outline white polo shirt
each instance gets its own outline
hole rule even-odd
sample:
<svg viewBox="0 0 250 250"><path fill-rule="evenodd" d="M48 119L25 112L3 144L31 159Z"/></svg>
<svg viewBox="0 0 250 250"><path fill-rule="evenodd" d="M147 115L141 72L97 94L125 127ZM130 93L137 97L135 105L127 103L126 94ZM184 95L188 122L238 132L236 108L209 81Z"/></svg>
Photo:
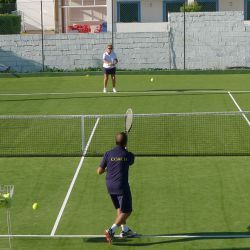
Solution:
<svg viewBox="0 0 250 250"><path fill-rule="evenodd" d="M111 52L109 55L108 52L105 52L103 55L103 60L105 60L110 63L113 63L114 60L118 58L117 57L115 53L116 52ZM106 68L110 68L110 69L115 67L114 65L110 66L106 63L103 63L103 67Z"/></svg>

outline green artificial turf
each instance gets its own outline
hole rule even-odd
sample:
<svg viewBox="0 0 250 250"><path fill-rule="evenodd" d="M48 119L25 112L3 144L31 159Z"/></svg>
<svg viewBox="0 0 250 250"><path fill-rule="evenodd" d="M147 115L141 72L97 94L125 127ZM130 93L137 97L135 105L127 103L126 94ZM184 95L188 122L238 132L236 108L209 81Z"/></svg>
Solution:
<svg viewBox="0 0 250 250"><path fill-rule="evenodd" d="M134 212L128 222L132 229L144 235L173 235L177 234L222 236L239 234L248 235L249 219L249 202L250 198L249 185L250 172L249 167L249 156L237 156L217 157L138 157L130 172L130 182L133 195ZM14 96L10 95L0 96L0 115L77 114L123 114L130 106L137 113L234 111L238 110L227 93L203 93L198 91L223 91L250 90L250 74L189 74L163 75L151 72L151 74L118 75L118 93L102 94L102 75L80 76L69 76L5 78L0 79L1 93L26 93L31 95ZM13 234L33 234L49 235L52 229L81 157L57 157L5 158L1 157L0 162L0 184L15 184L15 191L11 212ZM100 234L113 223L115 213L105 187L105 176L98 176L95 171L102 157L87 157L85 159L55 234L73 235ZM184 249L225 250L233 249L242 250L250 249L250 239L202 239L166 238L117 239L112 246L107 245L103 238L67 239L16 239L12 239L13 249L38 250L70 249L74 250L81 249L92 250L119 249L180 250ZM234 121L221 132L213 121L207 124L210 131L205 139L212 140L211 133L218 139L227 136L229 149L248 146L248 126L242 117L239 122ZM167 135L171 150L180 150L185 143L190 143L190 150L206 150L206 147L199 136L200 146L193 146L197 142L191 138L196 131L190 131L188 123L184 122L182 130L175 126L179 123L168 124L167 130L173 131ZM155 147L151 141L166 141L166 137L162 136L143 122L145 128L139 132L140 124L134 126L131 132L131 150L143 150L146 144L150 150ZM90 147L90 151L97 142L103 147L104 142L111 148L112 124L103 126L100 121ZM0 137L4 139L9 129L13 138L23 137L28 145L30 132L20 133L6 123L0 122ZM75 129L69 129L68 137L61 137L58 143L46 148L50 153L60 144L63 149L75 150L75 145L66 140L76 135L72 132L78 130L78 124ZM249 100L250 93L232 93L235 99L243 110L250 110ZM48 139L58 138L66 130L62 125L62 129L54 129ZM39 140L33 138L29 145L31 149L44 148ZM105 129L107 141L98 142L99 135ZM144 145L143 132L149 135L153 139ZM33 202L39 202L39 209L33 212L32 207ZM191 139L182 141L188 130ZM6 226L1 225L0 234L5 234ZM33 95L30 93L60 93L66 94L45 94ZM217 144L207 150L219 150ZM0 247L6 244L6 240L0 239ZM35 124L41 132L45 126ZM240 134L238 126L243 127L245 132ZM182 132L177 140L175 135L177 131ZM87 134L91 132L93 122L89 126ZM233 144L235 137L239 139L238 144ZM16 139L9 147L18 144ZM150 82L150 77L154 77L154 83ZM78 93L80 92L99 92L97 93ZM136 132L141 135L134 138Z"/></svg>
<svg viewBox="0 0 250 250"><path fill-rule="evenodd" d="M144 158L139 157L130 171L130 183L133 195L134 205L134 211L127 224L136 231L145 235L172 235L176 234L199 235L230 235L247 233L250 195L248 191L250 174L248 163L250 157L179 157L157 158L152 157ZM77 164L77 159L71 158L62 159L58 158L40 159L42 158L24 158L17 161L13 158L0 160L0 162L5 164L4 179L2 176L0 181L7 181L15 184L16 190L12 208L13 234L49 234L52 227ZM112 224L115 213L105 187L105 177L96 175L95 170L101 158L87 158L77 180L56 233L68 235L102 234L103 230ZM220 246L247 246L250 240L245 239L187 240L180 238L168 238L156 239L149 238L143 239L116 240L113 247L121 246L125 249L136 249L140 246L145 246L149 249L202 249L212 249L220 242ZM71 245L77 249L109 249L104 240L99 238L90 239L60 239L42 240L37 239L13 240L17 250L32 243L40 250L42 246L50 249L59 249ZM38 201L40 208L34 212L31 207L34 201Z"/></svg>
<svg viewBox="0 0 250 250"><path fill-rule="evenodd" d="M117 89L121 92L115 95L111 93L106 95L102 94L102 76L79 76L47 77L13 78L4 78L0 80L1 93L61 93L84 92L99 92L101 93L86 94L77 93L68 95L41 95L19 96L0 96L0 114L4 115L11 114L21 115L34 114L91 114L124 113L128 106L132 107L136 113L184 112L199 111L218 111L237 110L227 94L187 93L188 90L198 91L249 90L250 81L248 74L221 75L155 75L117 75ZM153 83L149 82L151 76L155 79ZM129 92L123 94L121 91ZM163 91L169 91L167 94Z"/></svg>

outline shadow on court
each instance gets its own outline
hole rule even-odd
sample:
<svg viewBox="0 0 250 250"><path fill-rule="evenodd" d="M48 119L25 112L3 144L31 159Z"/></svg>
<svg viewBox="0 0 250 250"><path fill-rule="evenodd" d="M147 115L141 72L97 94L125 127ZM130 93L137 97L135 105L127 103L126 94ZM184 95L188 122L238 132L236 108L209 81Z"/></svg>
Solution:
<svg viewBox="0 0 250 250"><path fill-rule="evenodd" d="M162 240L156 241L156 238L154 242L144 242L141 240L140 239L140 243L138 239L127 239L127 241L124 241L122 238L121 240L113 242L113 245L118 246L123 246L121 247L128 246L132 247L137 246L142 246L142 247L155 245L168 244L173 243L186 242L194 240L192 239L178 239L170 240L172 239L166 240ZM135 242L136 241L138 242Z"/></svg>
<svg viewBox="0 0 250 250"><path fill-rule="evenodd" d="M5 66L10 66L10 71L7 73L1 73L0 76L3 77L16 77L20 78L21 76L17 73L15 72L26 72L41 71L42 69L42 58L40 62L25 58L21 55L19 55L11 51L4 50L0 48L0 51L3 56L4 57L0 57L0 64L7 65ZM7 61L6 62L6 57L9 60Z"/></svg>
<svg viewBox="0 0 250 250"><path fill-rule="evenodd" d="M199 89L195 88L197 89L153 89L149 90L137 91L131 91L134 92L162 92L160 91L165 92L183 92L198 91L196 92L200 91L202 92L205 91L203 92L208 91L225 91L225 89Z"/></svg>
<svg viewBox="0 0 250 250"><path fill-rule="evenodd" d="M128 76L133 75L140 75L144 76L146 75L150 76L155 75L153 76L177 75L175 76L184 75L216 75L239 74L250 74L250 69L237 69L215 70L183 70L167 69L165 70L117 70L117 75ZM29 65L33 66L32 63L28 62L29 63L25 69L16 68L19 66L12 67L19 73L19 77L44 77L77 76L82 76L87 74L91 76L102 76L103 74L102 70L93 71L85 70L80 71L56 72L44 71L46 72L41 72L42 68L42 65L35 62L35 69ZM0 78L7 78L12 76L4 73L0 74ZM172 52L172 59L173 61L175 56ZM172 68L176 67L172 62Z"/></svg>
<svg viewBox="0 0 250 250"><path fill-rule="evenodd" d="M250 250L250 247L245 247L247 248L242 247L238 248L237 247L234 247L230 248L218 248L210 249L212 248L208 249L200 249L203 250Z"/></svg>
<svg viewBox="0 0 250 250"><path fill-rule="evenodd" d="M82 239L83 243L106 243L106 239L103 237L104 238L97 237L95 238L84 238Z"/></svg>
<svg viewBox="0 0 250 250"><path fill-rule="evenodd" d="M0 96L0 98L3 98L0 102L10 102L31 101L37 101L58 100L64 100L85 99L104 99L108 98L117 99L123 98L154 97L158 97L163 96L161 97L173 96L173 94L171 93L163 93L169 90L153 90L149 91L143 91L149 93L144 93L140 94L138 90L138 94L129 94L127 91L126 93L120 92L117 94L110 93L106 94L101 93L97 95L85 96L78 96L81 95L85 95L84 93L74 94L70 96L66 94L57 94L55 93L56 96L60 95L64 97L57 97L53 96L53 94L44 94L44 97L34 98L21 98L23 97L17 95L16 97L8 98L6 97L8 96ZM204 92L191 93L187 92L193 90L179 90L180 93L177 93L178 96L196 96L212 94L215 95L225 95L225 93L211 93L202 93ZM162 93L154 93L154 91L162 91ZM171 90L175 92L178 90ZM48 95L52 96L48 98ZM132 92L136 93L136 91ZM36 95L35 93L34 96Z"/></svg>
<svg viewBox="0 0 250 250"><path fill-rule="evenodd" d="M250 233L248 232L202 232L200 233L188 233L172 234L150 235L143 235L142 237L134 238L129 238L123 239L119 238L115 238L113 245L118 246L147 246L165 244L177 243L194 241L207 240L219 240L224 239L224 240L249 238L250 240ZM106 242L105 238L90 238L86 239L82 239L84 243L102 243ZM232 249L239 250L250 250L250 248L234 248ZM156 236L167 236L170 238L165 238L163 241L163 238L156 238ZM230 250L233 248L226 248L224 249L213 249L216 250ZM190 237L195 237L193 238L187 238L181 237L181 235L189 236ZM178 239L176 236L180 236ZM151 242L148 242L150 238ZM212 249L206 249L209 250L214 250ZM171 238L172 235L173 238Z"/></svg>

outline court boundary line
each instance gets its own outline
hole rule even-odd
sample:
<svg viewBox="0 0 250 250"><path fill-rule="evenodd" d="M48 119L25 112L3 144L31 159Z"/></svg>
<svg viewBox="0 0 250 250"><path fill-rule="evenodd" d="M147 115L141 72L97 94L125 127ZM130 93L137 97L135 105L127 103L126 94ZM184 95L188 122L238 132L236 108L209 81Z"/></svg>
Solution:
<svg viewBox="0 0 250 250"><path fill-rule="evenodd" d="M215 93L227 94L228 92L235 93L250 93L250 90L183 90L179 89L181 90L163 90L135 91L124 91L119 92L119 91L115 93L111 92L104 93L100 91L90 91L70 92L48 92L20 93L1 93L0 96L32 96L51 95L70 95L89 94L100 94L104 95L111 94L115 95L126 94L149 94L156 93L154 94L165 93L171 94L182 93L206 93L217 94Z"/></svg>
<svg viewBox="0 0 250 250"><path fill-rule="evenodd" d="M222 239L243 238L250 238L250 234L227 234L223 235L215 234L214 235L208 234L184 234L154 235L139 235L133 238L192 238L196 239L194 238L200 239L198 238L211 239ZM56 238L60 239L60 238L64 239L69 238L105 238L105 236L103 235L0 235L0 239L2 238L6 238L10 237L15 238L44 238L51 239ZM116 238L121 238L120 235L115 235Z"/></svg>
<svg viewBox="0 0 250 250"><path fill-rule="evenodd" d="M50 236L54 236L56 231L59 224L65 208L67 204L69 198L72 191L77 178L80 171L83 165L84 160L89 146L91 142L98 124L100 119L101 118L97 118L96 122L92 130L91 134L87 143L84 151L74 175L66 195L56 220L51 232Z"/></svg>
<svg viewBox="0 0 250 250"><path fill-rule="evenodd" d="M241 108L238 103L237 103L235 99L229 90L228 93L230 97L239 111L242 112L243 112ZM250 126L250 122L244 113L242 113L243 118L245 119L248 125L249 126Z"/></svg>

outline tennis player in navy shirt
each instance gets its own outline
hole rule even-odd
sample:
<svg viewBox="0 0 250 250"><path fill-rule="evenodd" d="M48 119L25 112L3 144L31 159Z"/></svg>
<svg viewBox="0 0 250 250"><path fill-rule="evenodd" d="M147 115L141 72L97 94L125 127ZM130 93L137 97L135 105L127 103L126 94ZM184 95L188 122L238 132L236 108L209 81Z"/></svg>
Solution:
<svg viewBox="0 0 250 250"><path fill-rule="evenodd" d="M138 235L130 229L126 224L127 218L131 215L132 211L132 198L130 188L128 181L129 172L129 168L134 162L134 157L133 153L127 151L126 147L128 139L126 133L122 132L117 134L115 138L116 142L116 147L109 151L105 153L100 165L97 169L97 174L103 174L106 170L106 182L107 190L110 195L112 201L117 212L114 224L108 229L104 231L105 236L108 242L111 243L114 236L117 228L121 226L122 231L121 232L120 237L124 238L129 237L133 237Z"/></svg>

